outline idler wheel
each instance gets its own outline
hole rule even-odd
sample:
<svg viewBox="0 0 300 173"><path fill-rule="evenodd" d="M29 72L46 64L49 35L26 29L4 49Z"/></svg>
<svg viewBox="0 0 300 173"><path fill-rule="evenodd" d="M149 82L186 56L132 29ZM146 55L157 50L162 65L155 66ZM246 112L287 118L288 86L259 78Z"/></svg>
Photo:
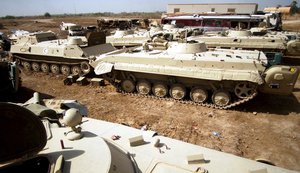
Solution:
<svg viewBox="0 0 300 173"><path fill-rule="evenodd" d="M229 104L231 100L230 94L226 91L222 90L217 90L219 91L215 91L212 96L212 100L215 105L220 106L225 106Z"/></svg>
<svg viewBox="0 0 300 173"><path fill-rule="evenodd" d="M250 96L255 93L256 89L256 85L252 84L254 83L246 82L241 82L236 85L234 90L235 94L238 98L242 98L240 99L246 98Z"/></svg>
<svg viewBox="0 0 300 173"><path fill-rule="evenodd" d="M26 71L30 71L31 70L31 66L30 63L25 61L24 63L23 61L23 66Z"/></svg>
<svg viewBox="0 0 300 173"><path fill-rule="evenodd" d="M165 84L161 83L156 83L152 88L152 92L155 96L160 97L164 97L166 96L168 92L168 88Z"/></svg>
<svg viewBox="0 0 300 173"><path fill-rule="evenodd" d="M79 75L81 72L81 70L79 66L73 66L71 69L73 75Z"/></svg>
<svg viewBox="0 0 300 173"><path fill-rule="evenodd" d="M51 72L54 74L59 74L59 70L60 70L58 65L54 64L51 64L50 67Z"/></svg>
<svg viewBox="0 0 300 173"><path fill-rule="evenodd" d="M39 63L33 62L31 65L31 66L33 70L33 71L38 72L40 71L40 67Z"/></svg>
<svg viewBox="0 0 300 173"><path fill-rule="evenodd" d="M139 93L143 95L147 95L150 94L151 90L151 85L148 81L144 80L142 80L138 82L136 86L136 88L138 92Z"/></svg>
<svg viewBox="0 0 300 173"><path fill-rule="evenodd" d="M87 63L89 62L82 62L80 65L81 71L85 74L86 74L90 73L91 69L91 66Z"/></svg>
<svg viewBox="0 0 300 173"><path fill-rule="evenodd" d="M202 89L198 87L194 87L194 89L193 87L190 93L190 96L191 100L197 103L202 103L206 101L208 97L208 95L207 91Z"/></svg>
<svg viewBox="0 0 300 173"><path fill-rule="evenodd" d="M128 93L131 93L135 91L135 83L130 79L126 79L121 82L121 86L122 90Z"/></svg>
<svg viewBox="0 0 300 173"><path fill-rule="evenodd" d="M68 74L69 76L71 69L70 71L70 67L66 65L62 65L61 68L61 72L62 74L67 76Z"/></svg>
<svg viewBox="0 0 300 173"><path fill-rule="evenodd" d="M175 99L178 100L180 100L184 98L186 94L186 90L184 86L180 84L176 84L172 85L169 91L170 96Z"/></svg>
<svg viewBox="0 0 300 173"><path fill-rule="evenodd" d="M46 63L42 63L41 66L41 71L45 73L49 73L49 65Z"/></svg>

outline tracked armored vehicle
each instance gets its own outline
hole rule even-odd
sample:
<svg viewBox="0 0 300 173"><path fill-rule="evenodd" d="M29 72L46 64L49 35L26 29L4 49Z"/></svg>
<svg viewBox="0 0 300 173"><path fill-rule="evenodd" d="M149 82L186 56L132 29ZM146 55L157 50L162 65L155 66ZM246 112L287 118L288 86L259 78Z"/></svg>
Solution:
<svg viewBox="0 0 300 173"><path fill-rule="evenodd" d="M20 36L12 46L10 51L15 59L20 62L21 66L26 70L41 71L47 73L52 72L50 73L57 74L62 73L63 75L76 74L87 74L91 71L91 67L89 65L89 60L95 56L104 53L114 50L113 46L109 44L105 44L105 37L104 33L100 32L93 32L87 33L86 37L70 37L67 39L57 39L54 33L50 32L37 32Z"/></svg>
<svg viewBox="0 0 300 173"><path fill-rule="evenodd" d="M111 43L113 46L122 48L122 47L141 46L143 43L151 40L151 37L149 33L147 32L136 32L133 30L116 30L114 34L106 37L106 43Z"/></svg>
<svg viewBox="0 0 300 173"><path fill-rule="evenodd" d="M254 173L295 173L297 172L243 158L229 154L161 136L155 132L136 129L126 126L85 117L82 117L77 109L67 109L64 114L56 117L48 116L54 112L44 107L43 114L34 113L28 107L23 107L10 103L0 103L0 129L1 144L0 151L0 172L27 172L50 173L80 173L84 172L93 173L161 173L165 172L180 173L215 173L224 172L239 173L243 172ZM34 104L41 106L38 108L43 108L41 104Z"/></svg>
<svg viewBox="0 0 300 173"><path fill-rule="evenodd" d="M142 43L149 42L156 42L158 38L159 39L161 40L162 39L168 41L178 41L178 40L183 38L187 35L198 35L199 33L197 29L187 28L177 28L173 25L166 24L162 27L164 28L158 27L152 27L149 31L143 30L136 31L134 30L118 30L113 34L115 35L107 36L106 39L106 43L110 43L114 46L120 48L125 47L140 46L144 44Z"/></svg>
<svg viewBox="0 0 300 173"><path fill-rule="evenodd" d="M140 95L153 95L159 98L167 97L167 95L176 100L193 100L185 102L223 109L229 108L251 100L259 91L264 93L290 95L299 74L299 69L288 66L270 65L264 53L259 51L232 50L226 49L218 49L214 51L206 51L206 45L203 43L191 42L193 43L174 43L169 46L167 50L151 50L151 46L145 44L143 48L131 50L126 52L116 52L107 54L97 57L96 61L91 63L97 75L101 75L125 93L133 93L137 92Z"/></svg>
<svg viewBox="0 0 300 173"><path fill-rule="evenodd" d="M250 31L242 30L230 30L227 35L220 35L216 34L210 35L201 35L188 37L188 40L202 41L205 42L208 48L214 48L218 47L223 48L240 48L248 50L260 50L266 52L281 52L287 56L300 56L300 43L299 39L289 40L285 37L278 35L255 36L252 35Z"/></svg>

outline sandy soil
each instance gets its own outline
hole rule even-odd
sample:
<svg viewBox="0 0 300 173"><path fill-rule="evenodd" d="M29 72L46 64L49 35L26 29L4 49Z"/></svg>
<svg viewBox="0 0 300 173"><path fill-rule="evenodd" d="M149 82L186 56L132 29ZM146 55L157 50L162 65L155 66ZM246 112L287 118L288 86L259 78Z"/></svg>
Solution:
<svg viewBox="0 0 300 173"><path fill-rule="evenodd" d="M34 73L28 74L22 73L22 88L11 100L19 102L23 102L30 98L34 91L42 93L43 97L65 99L75 99L87 106L89 110L89 116L95 118L118 123L123 123L136 128L140 128L145 125L150 129L158 132L159 134L184 141L251 159L262 158L269 160L281 167L300 171L300 106L299 102L300 96L300 82L298 81L295 91L292 96L272 96L260 94L250 102L241 105L231 110L219 110L198 106L182 104L171 101L164 101L145 98L126 96L116 92L114 88L110 85L99 87L89 85L85 86L80 86L76 84L69 86L63 84L63 76L46 75L41 73ZM37 21L33 19L25 21L25 19L11 21L5 20L0 21L6 27L0 31L7 32L13 28L23 29L31 31L40 30L51 30L59 33L58 25L61 21L83 23L83 25L89 25L96 24L96 18L90 18L86 19L80 18L71 19L67 18L59 19ZM220 136L213 135L214 131L220 133Z"/></svg>

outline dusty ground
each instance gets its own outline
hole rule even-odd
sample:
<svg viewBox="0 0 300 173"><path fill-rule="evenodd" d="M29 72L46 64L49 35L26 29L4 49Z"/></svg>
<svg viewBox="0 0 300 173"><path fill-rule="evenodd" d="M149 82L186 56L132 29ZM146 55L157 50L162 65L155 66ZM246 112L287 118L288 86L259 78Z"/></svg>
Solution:
<svg viewBox="0 0 300 173"><path fill-rule="evenodd" d="M198 106L181 104L170 101L165 101L127 96L117 93L113 87L109 85L103 87L87 86L79 86L75 84L68 86L63 85L63 77L59 76L47 75L39 73L28 74L22 73L22 87L18 94L11 98L15 101L22 102L31 97L34 91L42 93L44 97L48 97L64 99L76 99L88 107L90 117L114 122L127 124L133 127L140 128L145 125L163 135L199 145L252 159L261 158L267 159L281 167L300 171L300 106L299 102L300 98L300 84L299 80L293 95L285 97L264 95L260 94L255 99L248 103L239 106L231 110L217 110ZM37 20L30 20L0 21L6 27L0 31L8 32L11 28L16 28L33 31L38 30L50 30L58 32L58 24L62 21L83 23L83 25L89 25L96 24L96 18L87 18L89 19L77 18L73 19L63 18L65 19ZM219 137L214 136L212 132L220 132Z"/></svg>

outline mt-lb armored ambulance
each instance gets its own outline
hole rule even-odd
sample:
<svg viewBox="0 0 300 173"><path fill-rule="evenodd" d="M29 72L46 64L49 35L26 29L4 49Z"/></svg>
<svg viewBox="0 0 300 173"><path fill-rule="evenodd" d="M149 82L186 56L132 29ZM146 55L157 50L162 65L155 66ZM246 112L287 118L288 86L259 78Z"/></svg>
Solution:
<svg viewBox="0 0 300 173"><path fill-rule="evenodd" d="M18 37L16 41L11 47L11 52L15 59L21 62L21 66L23 66L25 70L41 71L46 73L50 72L56 74L61 73L65 75L74 74L86 74L90 72L91 68L88 63L94 56L114 50L113 46L109 44L105 44L105 37L104 33L100 32L93 32L87 33L86 38L85 36L79 37L70 37L67 39L57 39L54 33L50 32L38 32L36 33L31 33L24 35Z"/></svg>
<svg viewBox="0 0 300 173"><path fill-rule="evenodd" d="M105 54L97 57L96 61L91 63L96 74L103 75L103 77L125 93L133 93L137 92L140 95L147 95L152 94L158 98L162 98L168 95L175 100L192 100L193 104L199 104L205 106L212 106L216 108L224 109L232 107L245 102L253 98L259 91L264 93L288 95L292 93L296 81L299 73L299 69L289 66L269 65L267 58L263 52L255 51L220 49L213 51L206 51L206 46L203 42L199 43L195 42L187 43L173 43L165 50L151 50L151 46L145 44L142 48Z"/></svg>
<svg viewBox="0 0 300 173"><path fill-rule="evenodd" d="M35 104L29 109L29 105L23 107L10 103L0 103L0 135L1 139L0 156L0 172L5 172L56 173L124 173L235 173L295 173L297 172L243 158L229 154L161 136L155 132L136 129L119 124L102 121L81 116L78 110L73 108L67 109L64 114L56 117L52 116L50 117L46 116L52 114L53 110L45 108L44 114L33 113L32 108L42 110L43 105Z"/></svg>

